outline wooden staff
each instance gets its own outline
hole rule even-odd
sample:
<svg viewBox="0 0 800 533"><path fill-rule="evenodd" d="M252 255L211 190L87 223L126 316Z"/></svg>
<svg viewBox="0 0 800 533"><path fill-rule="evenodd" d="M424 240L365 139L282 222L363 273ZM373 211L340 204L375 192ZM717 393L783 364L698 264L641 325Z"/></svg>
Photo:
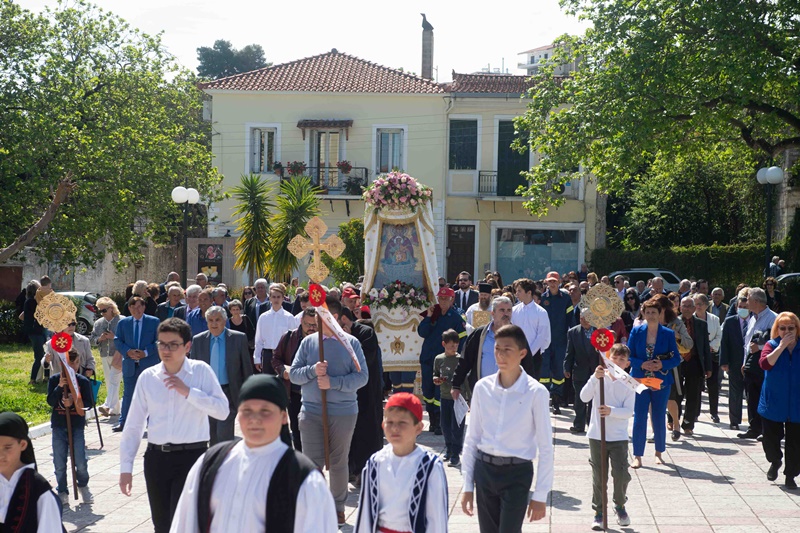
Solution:
<svg viewBox="0 0 800 533"><path fill-rule="evenodd" d="M602 490L601 494L603 523L603 531L607 530L608 523L607 510L608 506L607 489L607 454L605 417L598 413L600 420L600 434L601 448L600 452L601 458L601 482ZM599 398L600 406L605 405L604 376L599 379L600 384L599 393ZM598 351L600 366L606 368L603 354Z"/></svg>
<svg viewBox="0 0 800 533"><path fill-rule="evenodd" d="M325 467L330 472L330 454L329 431L329 427L327 405L327 390L321 389L321 401L322 415L323 435L324 445ZM319 347L319 362L325 362L324 356L323 335L323 321L320 313L318 311L317 316L317 320Z"/></svg>
<svg viewBox="0 0 800 533"><path fill-rule="evenodd" d="M70 407L65 406L65 410L68 438L68 444L71 466L72 482L74 493L74 498L78 500L78 493L74 447L71 422ZM62 402L68 398L69 392L69 385L63 389ZM67 374L66 379L69 383L69 377ZM75 400L73 397L73 406L75 406Z"/></svg>

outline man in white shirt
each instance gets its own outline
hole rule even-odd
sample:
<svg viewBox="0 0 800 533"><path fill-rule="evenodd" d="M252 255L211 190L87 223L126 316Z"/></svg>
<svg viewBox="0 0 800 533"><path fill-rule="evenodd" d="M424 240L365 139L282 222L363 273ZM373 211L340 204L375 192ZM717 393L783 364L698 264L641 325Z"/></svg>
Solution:
<svg viewBox="0 0 800 533"><path fill-rule="evenodd" d="M238 400L238 420L244 439L237 442L224 442L212 448L196 461L187 478L171 528L172 533L198 533L257 532L282 530L297 533L335 533L337 529L334 502L324 477L306 456L289 448L280 438L281 428L286 424L288 400L283 383L275 376L258 375L250 377L243 385Z"/></svg>
<svg viewBox="0 0 800 533"><path fill-rule="evenodd" d="M705 293L698 292L692 296L695 303L695 312L694 316L707 322L712 362L711 372L711 376L706 379L706 387L708 392L709 404L709 413L714 423L719 423L720 419L718 415L718 410L720 387L722 375L720 373L720 356L719 352L722 338L722 330L719 318L709 311L710 301Z"/></svg>
<svg viewBox="0 0 800 533"><path fill-rule="evenodd" d="M533 356L537 357L538 351L542 354L550 346L551 338L551 330L549 317L546 310L534 301L534 294L536 286L533 280L523 278L515 281L514 286L516 296L519 301L512 309L511 323L520 327L524 332ZM550 385L550 362L543 360L539 375L541 376L540 381L549 391Z"/></svg>
<svg viewBox="0 0 800 533"><path fill-rule="evenodd" d="M298 327L300 322L296 317L282 307L285 295L285 289L283 285L278 283L274 283L269 286L269 300L271 308L259 316L256 328L255 341L255 348L253 356L256 371L275 374L271 364L273 351L277 346L282 336L287 332Z"/></svg>
<svg viewBox="0 0 800 533"><path fill-rule="evenodd" d="M159 324L157 347L161 362L143 371L138 379L120 444L120 472L119 485L123 494L131 496L133 462L147 424L148 443L144 458L144 475L155 533L167 533L186 477L196 459L206 451L210 435L208 417L223 421L229 414L229 403L213 371L208 364L187 358L191 345L191 330L187 323L177 318L171 318Z"/></svg>
<svg viewBox="0 0 800 533"><path fill-rule="evenodd" d="M614 279L614 287L620 299L624 301L625 292L626 292L625 282L625 278L621 275L617 275Z"/></svg>

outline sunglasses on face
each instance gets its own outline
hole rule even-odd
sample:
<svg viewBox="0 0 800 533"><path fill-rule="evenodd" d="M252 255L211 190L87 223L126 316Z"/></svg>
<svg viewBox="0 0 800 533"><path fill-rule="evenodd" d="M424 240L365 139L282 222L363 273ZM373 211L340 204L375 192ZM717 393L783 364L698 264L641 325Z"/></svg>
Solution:
<svg viewBox="0 0 800 533"><path fill-rule="evenodd" d="M98 309L98 312L102 314L106 313L110 308L104 308L102 309Z"/></svg>
<svg viewBox="0 0 800 533"><path fill-rule="evenodd" d="M68 324L68 327L75 327L78 325L74 322L72 322Z"/></svg>

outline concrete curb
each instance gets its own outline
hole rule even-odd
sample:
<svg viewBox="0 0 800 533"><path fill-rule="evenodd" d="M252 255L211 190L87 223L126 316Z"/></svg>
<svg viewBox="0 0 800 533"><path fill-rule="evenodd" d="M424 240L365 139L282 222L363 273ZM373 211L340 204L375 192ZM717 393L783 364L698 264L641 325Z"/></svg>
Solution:
<svg viewBox="0 0 800 533"><path fill-rule="evenodd" d="M29 435L32 440L49 434L52 432L52 429L49 421L42 424L29 428ZM95 418L95 414L93 409L91 409L86 413L86 418L87 422Z"/></svg>

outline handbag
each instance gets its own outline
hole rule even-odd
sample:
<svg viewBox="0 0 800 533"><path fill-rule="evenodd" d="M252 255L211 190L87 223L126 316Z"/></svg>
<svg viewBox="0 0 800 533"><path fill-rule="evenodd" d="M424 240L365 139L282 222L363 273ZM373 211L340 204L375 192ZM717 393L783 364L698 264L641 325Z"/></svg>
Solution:
<svg viewBox="0 0 800 533"><path fill-rule="evenodd" d="M111 362L111 367L117 370L121 371L122 369L122 355L119 351L115 351Z"/></svg>

